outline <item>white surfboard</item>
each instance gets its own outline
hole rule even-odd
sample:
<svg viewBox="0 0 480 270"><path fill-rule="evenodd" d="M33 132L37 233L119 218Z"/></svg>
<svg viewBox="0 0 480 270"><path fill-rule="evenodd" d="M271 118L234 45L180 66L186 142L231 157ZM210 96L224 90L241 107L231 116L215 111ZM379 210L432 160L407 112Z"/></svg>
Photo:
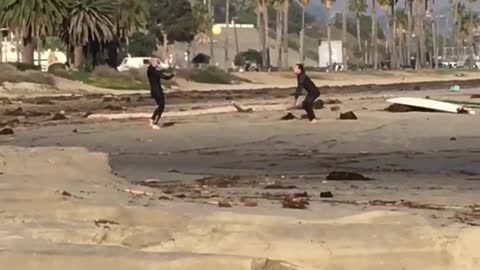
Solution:
<svg viewBox="0 0 480 270"><path fill-rule="evenodd" d="M466 106L450 103L437 101L429 99L417 98L403 97L388 99L387 102L397 104L409 106L414 107L429 109L437 111L447 112L454 113L462 113L475 114L475 111L470 108Z"/></svg>

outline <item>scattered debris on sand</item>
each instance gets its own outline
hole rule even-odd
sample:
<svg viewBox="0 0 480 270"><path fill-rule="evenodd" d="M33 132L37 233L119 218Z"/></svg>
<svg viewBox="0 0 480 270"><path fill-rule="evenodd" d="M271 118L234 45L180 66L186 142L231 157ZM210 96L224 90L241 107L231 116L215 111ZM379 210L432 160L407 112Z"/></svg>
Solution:
<svg viewBox="0 0 480 270"><path fill-rule="evenodd" d="M338 99L327 99L322 102L326 105L343 104L341 103L343 102Z"/></svg>
<svg viewBox="0 0 480 270"><path fill-rule="evenodd" d="M196 182L200 184L202 187L219 188L224 188L231 187L237 184L240 179L240 177L236 176L228 177L230 176L213 176L211 177L206 177L196 180Z"/></svg>
<svg viewBox="0 0 480 270"><path fill-rule="evenodd" d="M349 112L343 113L341 113L339 119L344 120L358 120L358 118L354 112L350 111Z"/></svg>
<svg viewBox="0 0 480 270"><path fill-rule="evenodd" d="M98 220L94 220L94 222L95 226L99 227L108 228L112 225L119 225L119 223L117 222L104 219L96 219Z"/></svg>
<svg viewBox="0 0 480 270"><path fill-rule="evenodd" d="M298 187L291 185L284 185L279 183L275 183L273 184L267 185L263 188L266 189L295 189Z"/></svg>
<svg viewBox="0 0 480 270"><path fill-rule="evenodd" d="M296 189L297 187L293 185L285 185L278 183L273 183L275 184L271 184L264 187L264 189L277 189L281 190L290 189Z"/></svg>
<svg viewBox="0 0 480 270"><path fill-rule="evenodd" d="M234 102L232 102L232 104L238 112L243 113L251 113L253 112L253 108L243 108L239 105Z"/></svg>
<svg viewBox="0 0 480 270"><path fill-rule="evenodd" d="M126 110L126 108L121 106L113 105L108 105L103 109L113 111L119 111Z"/></svg>
<svg viewBox="0 0 480 270"><path fill-rule="evenodd" d="M1 122L0 123L0 127L7 127L5 126L13 127L18 126L16 125L20 124L20 120L16 118L14 119L9 120Z"/></svg>
<svg viewBox="0 0 480 270"><path fill-rule="evenodd" d="M177 122L166 122L164 123L163 123L161 127L165 128L174 126L176 123Z"/></svg>
<svg viewBox="0 0 480 270"><path fill-rule="evenodd" d="M373 180L373 179L366 177L361 174L353 172L335 171L336 172L331 172L326 178L327 180L336 181L343 181L341 180L348 181L368 181Z"/></svg>
<svg viewBox="0 0 480 270"><path fill-rule="evenodd" d="M324 101L320 99L319 99L315 101L313 105L314 109L323 109L324 107Z"/></svg>
<svg viewBox="0 0 480 270"><path fill-rule="evenodd" d="M68 118L65 113L64 111L60 111L59 113L55 113L52 117L51 120L56 121L60 120L64 120L68 119Z"/></svg>
<svg viewBox="0 0 480 270"><path fill-rule="evenodd" d="M334 197L332 193L333 192L328 191L326 192L321 192L320 194L320 198L332 198Z"/></svg>
<svg viewBox="0 0 480 270"><path fill-rule="evenodd" d="M231 208L232 206L233 205L229 202L225 200L222 200L218 202L218 206L222 208Z"/></svg>
<svg viewBox="0 0 480 270"><path fill-rule="evenodd" d="M244 202L244 206L247 207L256 207L258 206L258 202L255 200L249 199L245 201Z"/></svg>
<svg viewBox="0 0 480 270"><path fill-rule="evenodd" d="M286 115L281 118L281 120L292 120L297 119L297 117L291 113L287 113Z"/></svg>
<svg viewBox="0 0 480 270"><path fill-rule="evenodd" d="M340 106L333 106L329 109L332 111L339 111L341 109Z"/></svg>
<svg viewBox="0 0 480 270"><path fill-rule="evenodd" d="M0 135L14 135L15 131L14 133L13 129L9 128L4 128L0 130Z"/></svg>
<svg viewBox="0 0 480 270"><path fill-rule="evenodd" d="M308 197L297 197L294 195L286 195L283 199L282 204L283 208L300 209L306 209L309 204L308 199Z"/></svg>
<svg viewBox="0 0 480 270"><path fill-rule="evenodd" d="M399 104L392 104L385 109L385 110L391 112L410 112L415 110L415 108L410 106Z"/></svg>

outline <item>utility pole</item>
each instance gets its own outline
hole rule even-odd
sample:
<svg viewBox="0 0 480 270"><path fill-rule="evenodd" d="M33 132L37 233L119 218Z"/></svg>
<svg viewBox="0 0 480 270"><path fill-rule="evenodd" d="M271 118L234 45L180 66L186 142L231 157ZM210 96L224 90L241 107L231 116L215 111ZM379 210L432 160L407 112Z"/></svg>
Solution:
<svg viewBox="0 0 480 270"><path fill-rule="evenodd" d="M229 72L228 71L229 67L229 33L229 24L230 24L229 20L229 16L230 0L226 0L225 22L226 26L225 31L225 55L225 71Z"/></svg>

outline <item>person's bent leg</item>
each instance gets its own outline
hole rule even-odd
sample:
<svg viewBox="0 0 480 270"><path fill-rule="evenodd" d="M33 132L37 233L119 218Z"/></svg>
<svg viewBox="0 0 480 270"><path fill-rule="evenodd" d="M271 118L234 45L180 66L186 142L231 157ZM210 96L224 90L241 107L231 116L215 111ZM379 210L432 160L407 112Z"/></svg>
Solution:
<svg viewBox="0 0 480 270"><path fill-rule="evenodd" d="M303 109L306 111L309 121L312 121L316 119L316 117L313 108L315 97L308 95L307 96L303 102L302 105Z"/></svg>
<svg viewBox="0 0 480 270"><path fill-rule="evenodd" d="M165 109L165 98L164 94L161 94L158 98L157 102L158 106L157 110L155 111L156 113L156 118L154 124L157 125Z"/></svg>

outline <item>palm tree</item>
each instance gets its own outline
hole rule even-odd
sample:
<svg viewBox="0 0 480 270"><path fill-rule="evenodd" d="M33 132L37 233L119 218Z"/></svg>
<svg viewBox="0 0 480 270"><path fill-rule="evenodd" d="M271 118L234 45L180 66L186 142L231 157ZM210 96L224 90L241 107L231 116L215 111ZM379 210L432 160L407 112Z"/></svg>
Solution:
<svg viewBox="0 0 480 270"><path fill-rule="evenodd" d="M342 3L342 53L344 60L344 64L346 71L348 68L348 59L346 47L347 39L347 13L348 9L347 8L348 4L348 0L343 0Z"/></svg>
<svg viewBox="0 0 480 270"><path fill-rule="evenodd" d="M332 67L332 57L331 30L331 25L330 21L332 6L335 1L336 0L322 0L322 2L325 6L326 7L327 27L327 38L329 55L329 59L328 64L329 62L329 69L333 68Z"/></svg>
<svg viewBox="0 0 480 270"><path fill-rule="evenodd" d="M273 8L276 12L276 39L277 61L277 68L281 68L283 64L283 49L282 51L283 43L283 38L282 38L284 33L282 29L284 25L283 20L284 22L285 18L283 10L283 2L286 0L273 0L272 3Z"/></svg>
<svg viewBox="0 0 480 270"><path fill-rule="evenodd" d="M393 28L392 35L392 52L393 50L392 59L392 68L396 69L398 66L396 42L395 34L394 32L397 27L396 26L397 22L396 15L396 5L398 1L399 0L391 0L391 4L392 22L392 30Z"/></svg>
<svg viewBox="0 0 480 270"><path fill-rule="evenodd" d="M413 1L415 0L405 0L405 8L407 15L407 19L406 40L406 47L407 51L406 54L407 64L410 65L412 54L411 50L412 46L412 42L413 20Z"/></svg>
<svg viewBox="0 0 480 270"><path fill-rule="evenodd" d="M116 6L107 0L75 0L70 10L69 17L67 22L68 26L68 40L70 45L74 46L74 64L75 68L81 68L83 64L84 48L85 48L88 55L88 46L92 43L106 43L114 40L115 34L113 30L114 28L114 18L116 10Z"/></svg>
<svg viewBox="0 0 480 270"><path fill-rule="evenodd" d="M0 3L0 25L4 25L15 32L20 34L23 41L22 62L32 64L34 63L34 39L43 36L49 35L53 33L65 18L67 14L67 2L63 0L3 0Z"/></svg>
<svg viewBox="0 0 480 270"><path fill-rule="evenodd" d="M377 70L378 68L378 46L377 42L378 42L377 38L378 34L377 29L377 0L372 0L372 25L371 42L373 46L373 59L374 69Z"/></svg>
<svg viewBox="0 0 480 270"><path fill-rule="evenodd" d="M476 0L468 0L468 2L470 6L469 26L469 41L473 46L473 36L475 28L474 15L475 5L476 5L478 1ZM474 56L474 53L473 48L472 48L470 56L472 59L473 60ZM471 61L469 62L472 63L474 62L472 61Z"/></svg>
<svg viewBox="0 0 480 270"><path fill-rule="evenodd" d="M301 60L299 60L303 63L305 59L304 45L305 27L305 21L306 9L309 4L310 0L297 0L302 9L301 32L300 30L300 56Z"/></svg>
<svg viewBox="0 0 480 270"><path fill-rule="evenodd" d="M377 2L380 6L383 11L384 12L387 23L386 24L386 50L390 57L390 60L392 60L392 45L391 41L392 33L390 25L389 11L391 7L391 0L377 0Z"/></svg>
<svg viewBox="0 0 480 270"><path fill-rule="evenodd" d="M283 4L283 11L284 15L283 26L283 59L284 65L283 63L284 68L288 68L289 62L288 56L289 52L289 43L288 45L289 37L289 14L290 0L285 0Z"/></svg>
<svg viewBox="0 0 480 270"><path fill-rule="evenodd" d="M361 29L361 17L365 12L368 6L366 2L366 0L352 0L350 3L350 11L354 13L355 14L356 22L357 41L358 51L362 51Z"/></svg>
<svg viewBox="0 0 480 270"><path fill-rule="evenodd" d="M148 4L146 0L118 0L119 2L115 15L114 20L116 35L119 38L125 39L128 48L129 42L129 37L136 31L146 26L149 13L149 8Z"/></svg>
<svg viewBox="0 0 480 270"><path fill-rule="evenodd" d="M269 41L268 20L268 0L251 0L250 4L251 3L255 10L257 17L257 30L259 34L260 39L262 48L262 54L263 68L268 68L269 64L269 56L268 58L269 50L269 44L268 39Z"/></svg>
<svg viewBox="0 0 480 270"><path fill-rule="evenodd" d="M408 27L408 17L405 11L401 9L396 11L395 15L396 19L395 35L399 45L398 48L398 54L399 64L403 64L407 63L406 56L407 55L404 49L405 45L405 38Z"/></svg>
<svg viewBox="0 0 480 270"><path fill-rule="evenodd" d="M418 68L425 67L426 55L426 46L424 28L424 19L426 14L425 7L425 0L419 0L413 2L415 9L414 19L415 23L416 49L417 47L416 67Z"/></svg>

